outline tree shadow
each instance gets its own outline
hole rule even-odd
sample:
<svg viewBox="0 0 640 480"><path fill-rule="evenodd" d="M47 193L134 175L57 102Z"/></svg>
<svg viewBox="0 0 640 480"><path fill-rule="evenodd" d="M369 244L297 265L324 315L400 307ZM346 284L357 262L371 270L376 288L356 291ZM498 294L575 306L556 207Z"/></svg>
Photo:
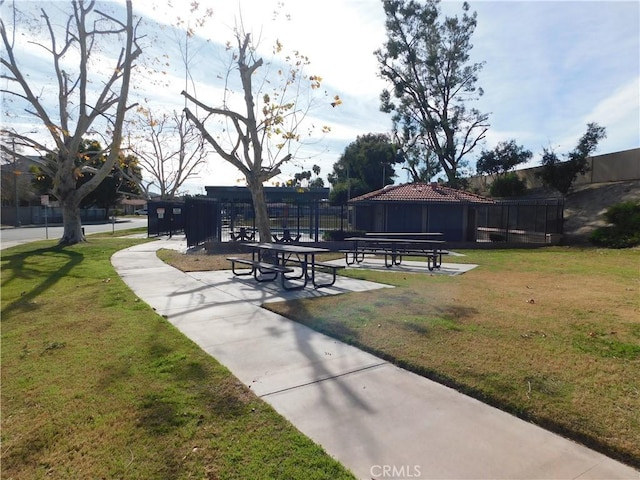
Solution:
<svg viewBox="0 0 640 480"><path fill-rule="evenodd" d="M286 302L294 308L289 312L281 315L285 321L295 322L297 325L292 328L296 348L307 360L303 363L312 370L308 383L288 387L287 390L298 388L314 388L317 394L317 401L325 406L325 412L337 412L335 418L329 416L323 420L329 423L335 422L335 430L339 431L343 428L340 423L344 417L345 408L357 410L359 415L353 415L351 428L359 432L364 437L373 437L377 434L364 419L376 414L378 407L362 389L357 388L347 379L351 375L357 375L365 370L378 367L383 364L384 360L374 363L366 363L359 367L338 364L330 365L331 362L341 362L339 354L334 359L334 353L327 351L328 344L318 340L319 334L337 340L345 345L334 352L339 353L345 348L357 348L359 336L358 331L343 324L337 324L339 331L332 331L335 325L326 328L296 319L311 319L312 315L305 306L305 302L296 300ZM366 451L369 458L379 458L380 454L376 443L364 442L360 447ZM279 326L270 330L270 335L277 336L282 334L282 328ZM260 398L267 398L272 395L278 395L280 391L262 394ZM353 439L348 436L339 441L345 443L345 447ZM330 344L337 345L333 340Z"/></svg>
<svg viewBox="0 0 640 480"><path fill-rule="evenodd" d="M462 305L450 304L445 305L437 306L434 307L434 312L448 321L456 322L472 316L477 314L478 310L475 308Z"/></svg>
<svg viewBox="0 0 640 480"><path fill-rule="evenodd" d="M6 287L16 280L41 280L32 290L22 292L18 298L9 303L2 311L4 322L7 314L15 311L29 312L38 308L34 300L70 273L72 269L81 263L84 257L82 253L56 245L56 246L44 248L2 256L2 287ZM62 258L66 257L66 262L59 268L47 274L44 269L29 265L29 258L47 256Z"/></svg>

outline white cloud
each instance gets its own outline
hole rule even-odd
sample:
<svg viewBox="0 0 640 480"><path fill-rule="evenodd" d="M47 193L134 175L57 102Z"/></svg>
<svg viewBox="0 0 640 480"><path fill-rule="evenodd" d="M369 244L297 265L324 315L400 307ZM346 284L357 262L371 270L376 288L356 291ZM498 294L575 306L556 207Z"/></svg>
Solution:
<svg viewBox="0 0 640 480"><path fill-rule="evenodd" d="M598 151L605 153L639 146L639 132L640 3L635 1L471 1L471 9L478 11L478 26L473 38L472 61L487 61L478 84L487 92L476 105L482 112L491 112L486 147L491 148L501 141L513 139L534 152L536 163L543 147L556 147L561 154L573 148L590 121L606 126L608 135ZM332 133L299 152L301 158L310 158L304 169L317 162L325 176L349 143L364 133L383 133L391 128L389 116L379 111L379 94L385 84L377 77L378 70L373 52L385 41L384 16L381 0L328 0L318 3L285 0L281 14L273 20L278 0L200 0L201 12L211 6L214 14L198 32L210 42L192 43L197 51L192 69L199 96L212 106L221 101L222 86L218 76L226 70L226 52L219 46L233 37L232 27L241 16L247 28L262 39L260 54L271 60L271 47L277 37L288 48L298 49L311 58L310 72L320 74L330 95L339 94L345 103L336 109L317 109L308 120L332 126ZM145 66L164 61L168 63L161 85L152 83L149 72L135 78L137 95L168 110L182 108L184 80L176 34L167 25L175 23L179 15L186 20L190 2L179 0L166 1L136 0L133 7L152 24L145 27L149 49ZM208 172L202 172L198 181L205 185L235 185L238 174L220 160L213 160ZM461 2L444 0L440 6L447 14L461 14ZM292 164L290 172L297 171L301 166ZM42 76L41 70L35 69L31 75Z"/></svg>
<svg viewBox="0 0 640 480"><path fill-rule="evenodd" d="M637 148L640 144L640 75L626 84L617 89L595 106L583 119L585 124L591 121L595 121L607 129L607 138L600 144L600 151L608 152L610 147L619 150Z"/></svg>

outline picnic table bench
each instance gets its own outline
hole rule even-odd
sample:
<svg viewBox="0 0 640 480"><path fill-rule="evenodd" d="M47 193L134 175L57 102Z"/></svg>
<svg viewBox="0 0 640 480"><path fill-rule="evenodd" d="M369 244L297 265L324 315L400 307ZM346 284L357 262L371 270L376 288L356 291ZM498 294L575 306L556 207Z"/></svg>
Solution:
<svg viewBox="0 0 640 480"><path fill-rule="evenodd" d="M292 273L295 270L293 268L266 262L258 260L235 257L227 257L227 260L231 261L233 274L238 276L253 275L256 281L261 282L272 281L276 279L278 274ZM236 263L250 266L249 272L239 271L236 270Z"/></svg>
<svg viewBox="0 0 640 480"><path fill-rule="evenodd" d="M385 261L385 266L388 268L401 265L403 257L425 257L427 260L427 268L431 271L440 267L442 263L442 256L450 253L442 248L445 244L445 241L439 240L433 240L402 238L401 234L391 237L376 237L372 236L358 237L351 237L344 239L353 242L353 247L349 249L339 251L345 254L345 261L347 265L352 265L355 263L363 263L366 254L375 255L384 255Z"/></svg>
<svg viewBox="0 0 640 480"><path fill-rule="evenodd" d="M305 288L310 280L315 288L319 288L332 286L336 280L337 271L345 266L315 261L315 254L329 252L327 249L300 245L273 243L251 243L246 246L252 249L252 258L226 257L232 264L232 270L235 275L253 275L258 282L274 281L280 275L282 287L286 290L296 290ZM330 273L331 277L326 281L321 280L315 275L318 271ZM247 265L248 269L238 270L235 265L234 264ZM293 280L302 280L299 282L290 282Z"/></svg>

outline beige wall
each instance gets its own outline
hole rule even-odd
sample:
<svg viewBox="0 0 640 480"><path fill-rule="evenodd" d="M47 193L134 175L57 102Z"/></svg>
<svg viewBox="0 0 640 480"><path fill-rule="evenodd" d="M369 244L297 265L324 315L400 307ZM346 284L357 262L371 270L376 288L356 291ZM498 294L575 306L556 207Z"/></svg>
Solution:
<svg viewBox="0 0 640 480"><path fill-rule="evenodd" d="M592 157L590 165L590 170L587 174L576 180L576 183L598 183L618 181L635 180L640 179L640 148L620 152Z"/></svg>
<svg viewBox="0 0 640 480"><path fill-rule="evenodd" d="M595 156L588 159L590 170L584 175L580 175L575 181L574 185L582 185L594 183L600 183L635 180L640 180L640 148ZM525 179L528 189L542 187L542 183L535 175L542 167L533 167L531 168L519 170L515 172L520 178ZM485 191L491 184L493 179L490 177L480 177L471 177L470 182L471 187L480 191Z"/></svg>

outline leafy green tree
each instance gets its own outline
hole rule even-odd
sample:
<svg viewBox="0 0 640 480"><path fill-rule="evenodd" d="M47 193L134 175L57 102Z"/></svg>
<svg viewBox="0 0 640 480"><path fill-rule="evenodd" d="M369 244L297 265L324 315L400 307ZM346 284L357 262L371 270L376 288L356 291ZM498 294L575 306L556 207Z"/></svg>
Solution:
<svg viewBox="0 0 640 480"><path fill-rule="evenodd" d="M470 63L471 39L476 26L476 13L469 14L469 4L464 2L462 17L446 17L441 20L438 0L428 0L424 3L413 0L383 0L386 22L387 40L383 47L375 52L382 78L387 79L394 88L381 92L381 109L392 114L395 129L409 132L422 139L427 148L436 155L445 172L450 186L457 186L462 182L458 170L464 157L483 139L488 128L488 116L473 108L467 108L466 104L482 95L482 89L475 87L483 63Z"/></svg>
<svg viewBox="0 0 640 480"><path fill-rule="evenodd" d="M384 185L391 184L396 176L394 165L403 160L397 154L395 145L391 141L388 135L370 133L357 137L355 142L348 145L338 161L333 167L333 172L328 175L328 181L333 186L329 199L334 203L339 203L347 201L347 199L382 188Z"/></svg>
<svg viewBox="0 0 640 480"><path fill-rule="evenodd" d="M432 178L436 176L442 169L441 165L434 153L422 145L415 143L411 145L406 145L399 150L399 158L404 161L402 168L408 172L412 182L430 182Z"/></svg>
<svg viewBox="0 0 640 480"><path fill-rule="evenodd" d="M588 158L596 151L598 143L606 137L606 131L604 127L600 127L597 123L589 123L587 126L587 131L580 139L576 148L566 155L566 160L562 161L553 150L544 149L542 160L542 170L537 175L542 181L544 185L556 190L564 196L568 194L575 180L579 174L584 174L589 171Z"/></svg>
<svg viewBox="0 0 640 480"><path fill-rule="evenodd" d="M490 186L490 195L493 197L514 197L523 195L526 191L526 182L522 180L513 172L507 172L495 179Z"/></svg>
<svg viewBox="0 0 640 480"><path fill-rule="evenodd" d="M320 167L319 166L314 164L312 168L312 170L315 176L315 178L310 179L309 186L313 188L323 188L324 186L324 180L319 176L321 171Z"/></svg>
<svg viewBox="0 0 640 480"><path fill-rule="evenodd" d="M500 142L494 149L489 151L483 150L477 162L476 167L478 173L483 174L487 174L496 176L490 187L490 194L495 197L510 197L523 195L526 190L526 183L514 173L508 173L517 166L530 160L532 156L532 152L519 145L513 140L508 141Z"/></svg>
<svg viewBox="0 0 640 480"><path fill-rule="evenodd" d="M307 187L312 188L320 188L324 187L324 181L319 175L321 171L320 167L317 165L313 165L311 172L310 170L295 173L293 179L287 181L287 186L300 186L306 183ZM313 174L317 177L312 178Z"/></svg>
<svg viewBox="0 0 640 480"><path fill-rule="evenodd" d="M393 132L394 144L396 145L399 158L403 161L402 169L407 171L410 177L412 182L430 182L432 178L442 171L442 167L437 156L429 148L425 141L425 137L417 134L418 128L415 123L405 122L401 127L401 132L396 131L399 125L395 125L396 130Z"/></svg>
<svg viewBox="0 0 640 480"><path fill-rule="evenodd" d="M478 173L483 174L489 174L500 175L512 170L517 166L527 162L532 158L532 152L519 145L513 140L500 142L493 150L488 151L483 150L477 162L476 167Z"/></svg>
<svg viewBox="0 0 640 480"><path fill-rule="evenodd" d="M128 196L141 197L141 192L139 186L142 176L140 168L138 165L138 159L133 155L124 155L120 154L117 164L113 166L111 172L99 185L99 186L83 199L81 206L82 208L97 207L105 210L105 217L107 217L111 208L116 207L122 198ZM79 186L91 180L94 174L91 169L87 169L79 179Z"/></svg>

